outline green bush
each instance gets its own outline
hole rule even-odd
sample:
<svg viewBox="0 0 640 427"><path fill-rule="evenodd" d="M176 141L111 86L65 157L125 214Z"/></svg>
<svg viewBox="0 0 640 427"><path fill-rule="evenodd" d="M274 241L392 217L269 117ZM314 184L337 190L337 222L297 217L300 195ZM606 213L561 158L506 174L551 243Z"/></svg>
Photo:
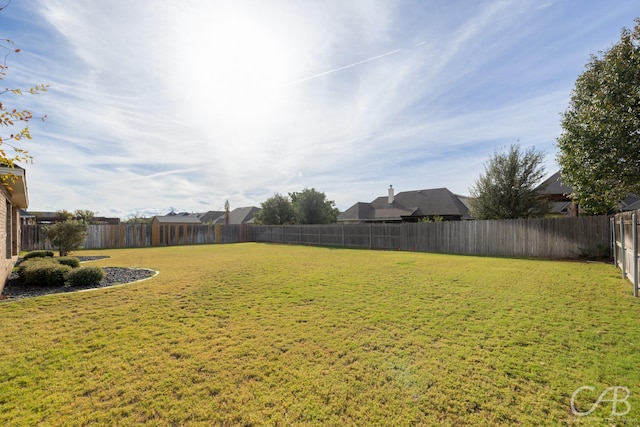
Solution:
<svg viewBox="0 0 640 427"><path fill-rule="evenodd" d="M23 260L28 260L34 258L52 257L54 256L54 252L49 250L38 250L36 251L32 251L27 253L23 258Z"/></svg>
<svg viewBox="0 0 640 427"><path fill-rule="evenodd" d="M52 265L51 263L35 262L24 262L20 265L18 273L20 280L25 284L35 284L39 285L46 286L47 280L46 270L47 266Z"/></svg>
<svg viewBox="0 0 640 427"><path fill-rule="evenodd" d="M81 286L90 285L98 283L103 279L105 275L103 271L100 267L90 266L86 266L84 267L76 268L67 273L66 279L70 286Z"/></svg>
<svg viewBox="0 0 640 427"><path fill-rule="evenodd" d="M24 269L24 283L28 285L33 285L55 287L64 285L66 276L72 269L72 267L52 262L42 262L38 263L32 263Z"/></svg>
<svg viewBox="0 0 640 427"><path fill-rule="evenodd" d="M32 258L25 260L18 265L17 271L19 278L22 282L26 282L25 281L26 270L33 267L33 266L42 264L47 265L55 263L54 258L52 257L32 257Z"/></svg>
<svg viewBox="0 0 640 427"><path fill-rule="evenodd" d="M68 256L64 257L60 257L56 259L57 262L64 265L67 265L73 268L78 268L80 265L80 260L76 257L71 257Z"/></svg>

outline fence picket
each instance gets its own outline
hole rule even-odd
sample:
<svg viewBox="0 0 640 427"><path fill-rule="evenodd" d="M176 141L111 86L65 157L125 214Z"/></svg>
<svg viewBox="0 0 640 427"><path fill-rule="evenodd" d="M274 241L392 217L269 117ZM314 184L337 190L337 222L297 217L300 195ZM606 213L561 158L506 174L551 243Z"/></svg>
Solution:
<svg viewBox="0 0 640 427"><path fill-rule="evenodd" d="M638 214L640 210L633 212L626 212L615 215L611 222L611 227L613 255L615 265L621 269L622 277L628 279L632 282L634 296L638 298L638 283L640 274L639 271L640 255L638 247Z"/></svg>
<svg viewBox="0 0 640 427"><path fill-rule="evenodd" d="M154 246L249 242L261 242L412 251L476 255L546 258L576 258L586 252L595 252L601 247L608 247L617 227L612 227L607 216L590 217L526 219L489 221L461 221L422 223L384 224L298 225L273 226L269 225L163 225L155 227L142 224L90 225L84 247L90 249L125 248ZM22 225L22 250L50 249L40 225ZM627 259L625 254L619 253L619 246L614 244L616 260Z"/></svg>

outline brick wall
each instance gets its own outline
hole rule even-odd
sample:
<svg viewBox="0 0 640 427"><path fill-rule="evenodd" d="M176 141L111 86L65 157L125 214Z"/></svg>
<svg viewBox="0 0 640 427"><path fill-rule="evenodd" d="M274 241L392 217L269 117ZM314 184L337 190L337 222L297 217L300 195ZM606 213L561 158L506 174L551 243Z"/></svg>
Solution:
<svg viewBox="0 0 640 427"><path fill-rule="evenodd" d="M19 210L12 207L8 193L5 187L0 185L0 293L1 293L7 279L11 273L19 254L20 238Z"/></svg>

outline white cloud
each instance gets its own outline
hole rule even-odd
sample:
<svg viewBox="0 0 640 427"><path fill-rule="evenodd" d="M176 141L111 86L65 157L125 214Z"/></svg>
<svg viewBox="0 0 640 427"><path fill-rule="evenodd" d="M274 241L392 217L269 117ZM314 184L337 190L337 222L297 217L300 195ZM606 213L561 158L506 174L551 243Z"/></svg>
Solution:
<svg viewBox="0 0 640 427"><path fill-rule="evenodd" d="M34 210L91 209L104 214L163 213L171 206L179 210L220 210L227 198L232 206L257 205L271 195L315 187L345 208L357 201L374 199L391 184L399 190L446 186L456 192L465 192L480 172L489 153L516 140L551 152L559 129L559 113L564 110L575 76L587 59L571 54L577 50L593 52L610 46L622 25L630 25L633 1L620 2L616 13L595 2L548 3L542 9L538 2L470 1L456 4L367 1L298 2L294 1L117 1L42 0L37 7L15 7L18 36L27 41L18 71L51 84L51 90L31 105L50 116L45 124L33 123L32 152L36 160L28 172L31 205ZM588 43L563 33L563 29L583 27L590 22ZM606 19L593 23L594 10L607 10ZM599 30L613 26L613 36L596 37Z"/></svg>

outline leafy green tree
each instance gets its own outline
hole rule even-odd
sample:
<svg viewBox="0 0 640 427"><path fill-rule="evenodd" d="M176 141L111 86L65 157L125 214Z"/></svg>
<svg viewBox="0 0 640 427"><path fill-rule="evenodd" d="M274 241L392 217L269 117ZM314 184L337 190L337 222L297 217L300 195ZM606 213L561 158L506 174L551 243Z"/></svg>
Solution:
<svg viewBox="0 0 640 427"><path fill-rule="evenodd" d="M67 219L66 221L60 222L50 225L44 227L44 231L47 239L51 242L52 246L58 250L61 256L67 256L70 252L78 249L82 247L86 239L88 226L87 223L81 220Z"/></svg>
<svg viewBox="0 0 640 427"><path fill-rule="evenodd" d="M544 178L543 153L531 148L523 152L518 145L511 145L507 152L495 152L485 165L485 172L478 178L470 189L470 195L471 215L477 219L509 219L518 218L541 217L549 213L550 207L548 200L536 191L536 186Z"/></svg>
<svg viewBox="0 0 640 427"><path fill-rule="evenodd" d="M328 200L323 192L319 192L314 189L305 188L303 191L290 193L289 194L296 217L296 222L300 224L324 224L335 223L339 212L335 205L334 201Z"/></svg>
<svg viewBox="0 0 640 427"><path fill-rule="evenodd" d="M64 221L73 219L73 214L70 212L64 209L63 209L56 212L56 216L60 221Z"/></svg>
<svg viewBox="0 0 640 427"><path fill-rule="evenodd" d="M137 212L134 215L127 219L123 221L123 223L128 224L151 224L152 222L152 218L149 218L143 217L141 213Z"/></svg>
<svg viewBox="0 0 640 427"><path fill-rule="evenodd" d="M572 199L586 210L595 213L605 213L631 193L640 193L640 18L636 18L634 31L624 28L619 42L598 56L592 56L584 71L576 80L569 106L562 116L562 133L558 140L559 153L557 159L560 166L563 181L573 189Z"/></svg>
<svg viewBox="0 0 640 427"><path fill-rule="evenodd" d="M255 222L259 224L277 225L292 224L296 222L295 212L289 197L276 193L261 204L261 209L255 216Z"/></svg>

